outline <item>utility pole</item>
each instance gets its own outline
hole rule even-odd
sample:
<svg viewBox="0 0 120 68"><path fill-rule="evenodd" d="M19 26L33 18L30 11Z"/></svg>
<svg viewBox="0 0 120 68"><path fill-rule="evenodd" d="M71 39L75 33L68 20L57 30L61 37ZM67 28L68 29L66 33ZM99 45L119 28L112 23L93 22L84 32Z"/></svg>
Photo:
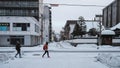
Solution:
<svg viewBox="0 0 120 68"><path fill-rule="evenodd" d="M41 19L40 23L41 21L41 29L40 27L41 37L40 35L41 40L42 41L40 41L42 45L43 43L43 21L44 19L42 13L40 19Z"/></svg>

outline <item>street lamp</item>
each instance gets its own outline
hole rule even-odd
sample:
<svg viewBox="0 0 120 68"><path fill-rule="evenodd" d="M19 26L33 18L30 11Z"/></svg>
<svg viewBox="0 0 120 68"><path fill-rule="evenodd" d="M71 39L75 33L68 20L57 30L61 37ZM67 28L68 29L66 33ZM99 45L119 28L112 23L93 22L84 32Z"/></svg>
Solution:
<svg viewBox="0 0 120 68"><path fill-rule="evenodd" d="M99 49L100 44L101 46L101 40L102 42L101 38L101 34L102 30L101 31L102 27L102 15L96 15L96 19L97 17L99 22L100 27L99 25L100 28L98 40L98 45L97 49Z"/></svg>
<svg viewBox="0 0 120 68"><path fill-rule="evenodd" d="M51 7L58 7L60 5L58 4L50 4Z"/></svg>

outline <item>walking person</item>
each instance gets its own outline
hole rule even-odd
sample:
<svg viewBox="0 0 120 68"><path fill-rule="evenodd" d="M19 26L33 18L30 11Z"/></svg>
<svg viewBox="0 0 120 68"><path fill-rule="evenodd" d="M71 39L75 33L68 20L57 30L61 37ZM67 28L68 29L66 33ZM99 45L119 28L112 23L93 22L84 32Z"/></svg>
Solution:
<svg viewBox="0 0 120 68"><path fill-rule="evenodd" d="M44 59L44 56L47 52L47 57L50 58L48 48L48 42L46 42L46 45L45 43L43 47L44 53L42 56Z"/></svg>
<svg viewBox="0 0 120 68"><path fill-rule="evenodd" d="M23 58L21 56L21 45L19 41L17 41L16 45L15 49L16 48L17 53L16 53L15 57L16 59L18 54L19 54L19 58Z"/></svg>

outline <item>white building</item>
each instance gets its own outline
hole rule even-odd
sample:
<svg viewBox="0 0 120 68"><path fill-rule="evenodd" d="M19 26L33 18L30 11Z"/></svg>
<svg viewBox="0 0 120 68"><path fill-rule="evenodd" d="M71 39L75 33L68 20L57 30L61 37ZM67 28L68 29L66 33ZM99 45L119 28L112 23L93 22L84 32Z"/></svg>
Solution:
<svg viewBox="0 0 120 68"><path fill-rule="evenodd" d="M1 16L0 19L0 46L14 46L16 43L16 41L20 41L20 43L24 46L32 46L40 44L40 25L38 21L33 17L26 17L12 16Z"/></svg>
<svg viewBox="0 0 120 68"><path fill-rule="evenodd" d="M43 14L44 18L43 25L43 41L45 42L47 42L45 41L50 42L52 38L51 39L52 29L51 16L51 9L50 11L51 7L47 6L44 6L44 10Z"/></svg>

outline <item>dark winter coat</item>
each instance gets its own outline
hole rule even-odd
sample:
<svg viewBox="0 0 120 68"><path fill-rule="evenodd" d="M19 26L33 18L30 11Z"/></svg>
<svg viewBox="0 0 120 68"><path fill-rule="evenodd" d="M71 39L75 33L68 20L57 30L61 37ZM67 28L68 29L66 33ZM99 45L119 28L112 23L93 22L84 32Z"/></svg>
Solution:
<svg viewBox="0 0 120 68"><path fill-rule="evenodd" d="M16 50L20 50L21 46L20 43L17 43L16 46Z"/></svg>

